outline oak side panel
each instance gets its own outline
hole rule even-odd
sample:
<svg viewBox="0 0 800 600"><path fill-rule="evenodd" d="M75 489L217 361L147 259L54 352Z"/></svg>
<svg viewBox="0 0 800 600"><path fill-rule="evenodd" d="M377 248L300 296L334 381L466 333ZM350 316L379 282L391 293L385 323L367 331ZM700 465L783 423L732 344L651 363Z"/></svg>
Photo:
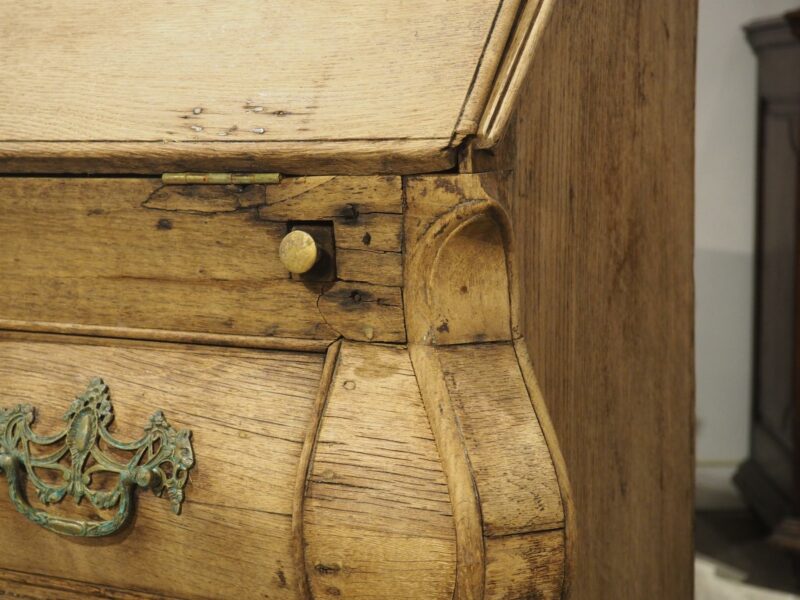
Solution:
<svg viewBox="0 0 800 600"><path fill-rule="evenodd" d="M456 548L453 515L447 483L407 351L402 348L347 342L342 344L318 438L305 500L304 525L306 568L314 598L393 599L425 598L432 600L450 600L453 596L456 568Z"/></svg>
<svg viewBox="0 0 800 600"><path fill-rule="evenodd" d="M292 514L301 452L320 383L324 355L148 344L81 341L37 341L2 335L0 339L0 407L29 402L36 406L35 431L51 434L64 428L62 417L74 397L83 392L91 376L101 376L109 386L115 414L112 429L121 440L139 439L150 415L161 409L174 427L192 429L196 466L191 469L181 516L174 516L165 500L140 492L131 524L116 536L93 540L60 537L29 522L14 509L4 488L0 494L0 546L16 550L0 554L0 568L46 575L92 584L192 599L218 597L221 589L235 590L236 598L296 599L303 565L293 562ZM86 502L77 506L69 499L46 510L70 518L104 518Z"/></svg>
<svg viewBox="0 0 800 600"><path fill-rule="evenodd" d="M579 600L659 598L690 598L692 589L693 404L693 117L696 2L640 2L632 0L578 0L556 3L551 23L542 40L515 117L516 149L505 158L511 165L508 202L514 219L523 288L522 323L534 367L555 426L573 487L579 532L571 597Z"/></svg>

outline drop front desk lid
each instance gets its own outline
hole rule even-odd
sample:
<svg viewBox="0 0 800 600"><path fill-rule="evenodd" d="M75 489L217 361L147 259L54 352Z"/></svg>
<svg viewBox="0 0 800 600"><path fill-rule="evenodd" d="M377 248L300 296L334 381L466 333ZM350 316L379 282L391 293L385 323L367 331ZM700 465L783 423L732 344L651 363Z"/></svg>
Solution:
<svg viewBox="0 0 800 600"><path fill-rule="evenodd" d="M0 0L0 172L149 173L172 170L272 170L286 173L375 172L411 173L444 170L454 166L454 149L468 136L489 147L498 137L547 15L552 0L413 0L382 2L371 0L231 0L227 1L85 0L70 2Z"/></svg>

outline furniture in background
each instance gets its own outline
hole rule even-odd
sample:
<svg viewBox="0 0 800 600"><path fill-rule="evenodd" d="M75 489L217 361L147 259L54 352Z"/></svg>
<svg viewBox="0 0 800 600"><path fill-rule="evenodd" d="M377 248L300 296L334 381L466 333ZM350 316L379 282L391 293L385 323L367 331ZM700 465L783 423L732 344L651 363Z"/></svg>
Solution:
<svg viewBox="0 0 800 600"><path fill-rule="evenodd" d="M788 547L800 547L800 530L797 526L800 510L800 334L800 162L800 10L775 19L754 23L746 28L747 37L758 57L758 79L759 111L758 116L757 221L754 401L750 456L737 472L735 479L746 500L775 532L775 539Z"/></svg>

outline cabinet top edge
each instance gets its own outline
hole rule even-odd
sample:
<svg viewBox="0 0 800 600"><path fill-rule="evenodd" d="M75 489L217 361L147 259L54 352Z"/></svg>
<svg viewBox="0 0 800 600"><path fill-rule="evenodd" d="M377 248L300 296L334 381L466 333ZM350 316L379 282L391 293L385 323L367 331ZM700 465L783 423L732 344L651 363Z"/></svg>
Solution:
<svg viewBox="0 0 800 600"><path fill-rule="evenodd" d="M744 26L745 33L750 44L754 51L758 52L764 49L780 46L800 45L800 9L778 16L754 21Z"/></svg>

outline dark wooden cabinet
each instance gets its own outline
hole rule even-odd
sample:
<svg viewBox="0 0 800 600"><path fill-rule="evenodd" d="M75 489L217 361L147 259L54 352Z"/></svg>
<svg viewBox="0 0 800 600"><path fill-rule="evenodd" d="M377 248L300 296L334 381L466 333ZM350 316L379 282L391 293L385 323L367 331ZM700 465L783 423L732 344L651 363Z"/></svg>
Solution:
<svg viewBox="0 0 800 600"><path fill-rule="evenodd" d="M750 456L739 470L736 480L746 499L768 525L784 537L800 514L800 446L798 432L798 414L800 410L800 282L800 210L800 156L797 149L800 144L800 10L776 19L754 23L746 28L748 38L758 57L758 92L759 96L757 257L755 335L754 406Z"/></svg>

